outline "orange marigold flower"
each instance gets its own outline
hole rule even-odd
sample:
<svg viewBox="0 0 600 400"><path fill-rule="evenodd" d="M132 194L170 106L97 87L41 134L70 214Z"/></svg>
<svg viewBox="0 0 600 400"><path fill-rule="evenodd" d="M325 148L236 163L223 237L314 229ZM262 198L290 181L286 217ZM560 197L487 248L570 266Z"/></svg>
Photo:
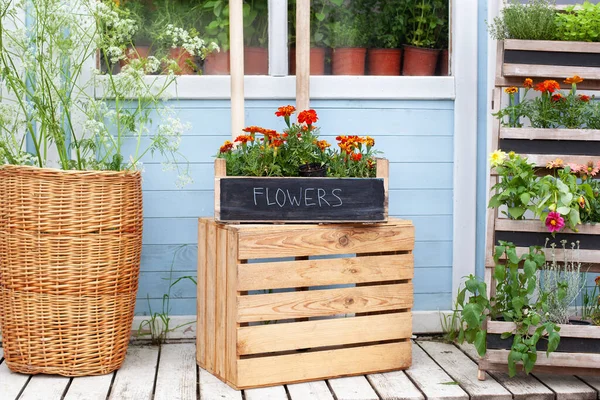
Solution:
<svg viewBox="0 0 600 400"><path fill-rule="evenodd" d="M318 121L318 117L316 111L312 109L308 110L306 110L299 113L298 118L298 122L301 123L306 123L307 125L311 125Z"/></svg>
<svg viewBox="0 0 600 400"><path fill-rule="evenodd" d="M295 106L288 105L287 106L283 106L278 108L278 109L275 113L276 116L281 117L288 117L292 115L296 110Z"/></svg>
<svg viewBox="0 0 600 400"><path fill-rule="evenodd" d="M524 81L523 86L526 88L533 88L533 80L530 78L526 78Z"/></svg>
<svg viewBox="0 0 600 400"><path fill-rule="evenodd" d="M551 161L547 163L546 168L550 169L555 168L562 168L564 164L563 160L559 158L558 158L553 161Z"/></svg>
<svg viewBox="0 0 600 400"><path fill-rule="evenodd" d="M579 100L583 102L587 102L586 103L590 101L590 96L586 95L579 95Z"/></svg>
<svg viewBox="0 0 600 400"><path fill-rule="evenodd" d="M513 94L518 92L518 88L513 86L512 87L508 87L505 89L505 93L509 94Z"/></svg>
<svg viewBox="0 0 600 400"><path fill-rule="evenodd" d="M370 147L373 147L375 143L374 139L372 137L368 136L367 136L365 140L366 145Z"/></svg>
<svg viewBox="0 0 600 400"><path fill-rule="evenodd" d="M223 145L220 148L220 153L225 153L231 151L233 147L233 143L229 141L225 141Z"/></svg>
<svg viewBox="0 0 600 400"><path fill-rule="evenodd" d="M270 147L277 148L283 145L284 141L283 140L278 138L279 139L274 139L269 145Z"/></svg>
<svg viewBox="0 0 600 400"><path fill-rule="evenodd" d="M376 164L374 160L370 158L370 159L367 160L367 164L369 169L374 169Z"/></svg>
<svg viewBox="0 0 600 400"><path fill-rule="evenodd" d="M317 145L321 151L325 151L326 148L330 147L330 144L325 140L320 140L316 142Z"/></svg>
<svg viewBox="0 0 600 400"><path fill-rule="evenodd" d="M352 153L351 157L352 161L358 162L359 161L362 159L362 153Z"/></svg>
<svg viewBox="0 0 600 400"><path fill-rule="evenodd" d="M248 143L246 142L253 141L253 137L250 135L238 135L240 136L236 137L235 142Z"/></svg>
<svg viewBox="0 0 600 400"><path fill-rule="evenodd" d="M560 89L560 87L559 83L554 80L545 80L535 86L535 90L538 91L543 92L554 93L555 91Z"/></svg>
<svg viewBox="0 0 600 400"><path fill-rule="evenodd" d="M552 95L551 100L553 102L557 102L561 100L563 100L563 96L559 93Z"/></svg>
<svg viewBox="0 0 600 400"><path fill-rule="evenodd" d="M264 128L256 126L250 126L243 129L241 130L244 132L250 133L253 134L258 133L262 133L266 130Z"/></svg>
<svg viewBox="0 0 600 400"><path fill-rule="evenodd" d="M574 77L566 78L564 82L568 84L575 84L579 83L583 81L583 78L582 78L577 75L572 76Z"/></svg>

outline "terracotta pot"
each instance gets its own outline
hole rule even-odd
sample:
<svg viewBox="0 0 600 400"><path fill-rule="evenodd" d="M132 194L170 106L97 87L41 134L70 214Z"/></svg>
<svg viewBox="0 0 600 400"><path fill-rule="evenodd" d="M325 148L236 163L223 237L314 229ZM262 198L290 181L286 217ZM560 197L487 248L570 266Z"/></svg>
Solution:
<svg viewBox="0 0 600 400"><path fill-rule="evenodd" d="M185 49L179 47L175 48L171 48L169 52L169 58L170 58L176 61L180 69L177 73L177 75L192 75L196 73L196 72L193 66L195 65L194 61L194 57L189 54Z"/></svg>
<svg viewBox="0 0 600 400"><path fill-rule="evenodd" d="M132 47L128 47L125 54L126 58L121 60L120 61L120 66L123 67L128 64L130 60L142 58L147 59L149 56L152 48L148 45L139 45Z"/></svg>
<svg viewBox="0 0 600 400"><path fill-rule="evenodd" d="M404 46L404 60L403 64L402 75L409 76L434 76L438 57L440 50L434 49L421 48L412 46Z"/></svg>
<svg viewBox="0 0 600 400"><path fill-rule="evenodd" d="M266 48L254 47L244 47L244 75L268 75L268 51Z"/></svg>
<svg viewBox="0 0 600 400"><path fill-rule="evenodd" d="M369 75L400 75L402 51L401 49L368 49L368 71Z"/></svg>
<svg viewBox="0 0 600 400"><path fill-rule="evenodd" d="M333 49L332 64L332 75L364 75L365 71L366 48L337 48Z"/></svg>
<svg viewBox="0 0 600 400"><path fill-rule="evenodd" d="M442 49L439 55L438 66L438 74L441 76L448 76L449 74L449 53L447 49Z"/></svg>
<svg viewBox="0 0 600 400"><path fill-rule="evenodd" d="M310 49L310 75L325 75L325 59L326 49L324 48L315 47ZM295 48L290 48L289 55L289 70L290 75L296 75L296 55Z"/></svg>
<svg viewBox="0 0 600 400"><path fill-rule="evenodd" d="M229 51L223 51L221 52L212 52L205 58L204 63L204 74L209 75L230 75L230 55Z"/></svg>

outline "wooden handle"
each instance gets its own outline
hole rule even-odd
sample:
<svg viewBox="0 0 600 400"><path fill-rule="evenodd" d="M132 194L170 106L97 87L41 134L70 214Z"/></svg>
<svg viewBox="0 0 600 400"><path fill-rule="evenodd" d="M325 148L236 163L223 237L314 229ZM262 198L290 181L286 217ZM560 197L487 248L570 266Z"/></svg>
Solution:
<svg viewBox="0 0 600 400"><path fill-rule="evenodd" d="M297 0L296 7L296 106L298 112L309 109L310 61L310 0Z"/></svg>
<svg viewBox="0 0 600 400"><path fill-rule="evenodd" d="M230 56L231 90L231 125L232 139L241 133L244 126L244 55L243 32L243 4L242 0L229 0L229 7L230 29Z"/></svg>

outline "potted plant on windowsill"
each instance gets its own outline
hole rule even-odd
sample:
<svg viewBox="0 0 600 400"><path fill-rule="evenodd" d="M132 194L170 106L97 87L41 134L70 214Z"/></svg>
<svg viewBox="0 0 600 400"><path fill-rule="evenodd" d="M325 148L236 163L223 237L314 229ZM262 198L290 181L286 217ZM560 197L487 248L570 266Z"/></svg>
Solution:
<svg viewBox="0 0 600 400"><path fill-rule="evenodd" d="M268 75L268 4L267 0L245 0L243 7L244 33L244 71L245 75Z"/></svg>
<svg viewBox="0 0 600 400"><path fill-rule="evenodd" d="M325 75L326 48L330 44L327 27L332 9L331 0L314 0L311 4L311 14L310 67L310 75ZM288 14L290 29L289 69L291 75L296 75L296 69L295 32L295 27L296 5L295 0L289 0L289 10Z"/></svg>
<svg viewBox="0 0 600 400"><path fill-rule="evenodd" d="M404 75L430 76L434 75L438 57L440 50L434 48L436 44L436 32L442 22L437 14L437 10L442 7L442 0L435 0L431 1L421 0L412 0L413 4L408 8L413 11L408 21L407 32L407 43L404 47L404 57L402 73Z"/></svg>
<svg viewBox="0 0 600 400"><path fill-rule="evenodd" d="M82 81L81 74L95 58L98 48L102 57L114 64L124 57L123 51L135 31L135 23L117 12L115 2L80 2L79 13L73 13L70 2L54 0L38 0L30 3L4 4L0 10L0 29L5 32L20 23L19 16L27 10L35 35L5 35L2 45L15 51L3 52L0 63L4 79L0 136L0 322L5 362L11 370L29 374L45 373L73 376L107 374L121 367L129 342L138 284L143 225L141 175L141 159L154 153L160 154L172 164L177 159L180 137L186 126L165 105L165 97L175 78L172 74L164 79L145 77L160 68L160 61L151 56L147 60L133 59L117 74L96 72L96 79ZM152 120L158 111L163 120L152 125ZM33 45L36 50L33 58L29 52ZM187 181L185 170L181 176Z"/></svg>
<svg viewBox="0 0 600 400"><path fill-rule="evenodd" d="M208 1L202 5L202 7L207 17L202 19L205 26L206 35L220 47L220 51L208 54L204 61L204 73L207 75L228 75L230 72L229 33L229 0L214 0Z"/></svg>
<svg viewBox="0 0 600 400"><path fill-rule="evenodd" d="M443 2L441 7L438 10L438 14L440 21L440 23L436 32L436 48L441 49L439 56L437 70L437 75L444 76L449 76L449 25L449 10L447 2Z"/></svg>
<svg viewBox="0 0 600 400"><path fill-rule="evenodd" d="M331 0L340 3L332 15L332 21L328 25L328 29L330 44L332 48L332 75L364 75L365 69L367 34L364 30L366 17L364 12L361 12L353 7L349 8L344 5L343 1L339 0Z"/></svg>
<svg viewBox="0 0 600 400"><path fill-rule="evenodd" d="M356 7L362 10L366 10L364 19L365 25L363 29L368 35L368 52L367 56L368 62L367 66L369 75L400 75L401 69L402 51L399 44L404 43L407 23L407 9L409 4L408 0L399 0L392 2L380 0L357 0Z"/></svg>
<svg viewBox="0 0 600 400"><path fill-rule="evenodd" d="M135 21L137 28L136 32L132 40L132 45L128 46L125 52L125 58L121 60L121 67L127 64L130 59L147 59L152 53L152 45L150 35L148 28L151 20L150 16L151 10L147 0L124 0L121 5L122 8L129 11L130 18Z"/></svg>

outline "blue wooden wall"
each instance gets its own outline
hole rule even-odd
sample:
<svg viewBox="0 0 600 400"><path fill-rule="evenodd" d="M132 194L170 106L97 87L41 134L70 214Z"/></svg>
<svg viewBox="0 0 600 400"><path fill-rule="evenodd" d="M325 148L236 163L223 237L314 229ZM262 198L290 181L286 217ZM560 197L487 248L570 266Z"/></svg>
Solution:
<svg viewBox="0 0 600 400"><path fill-rule="evenodd" d="M344 134L370 135L375 138L377 148L384 151L384 156L390 160L390 215L412 220L416 228L415 271L415 310L451 309L451 295L453 176L453 115L453 101L365 101L359 100L341 101L313 101L310 105L318 111L321 136L333 142L335 135ZM222 142L231 138L229 100L187 100L176 103L181 119L190 122L193 127L182 140L181 151L189 161L194 183L182 189L176 188L176 172L163 172L160 158L147 158L144 162L144 211L145 217L143 241L142 268L136 314L162 311L163 295L167 293L170 281L182 276L195 276L197 252L197 217L213 215L213 157ZM258 125L282 130L284 122L273 114L277 107L294 101L246 101L246 125ZM195 286L189 281L181 281L172 288L170 304L171 315L195 315Z"/></svg>

